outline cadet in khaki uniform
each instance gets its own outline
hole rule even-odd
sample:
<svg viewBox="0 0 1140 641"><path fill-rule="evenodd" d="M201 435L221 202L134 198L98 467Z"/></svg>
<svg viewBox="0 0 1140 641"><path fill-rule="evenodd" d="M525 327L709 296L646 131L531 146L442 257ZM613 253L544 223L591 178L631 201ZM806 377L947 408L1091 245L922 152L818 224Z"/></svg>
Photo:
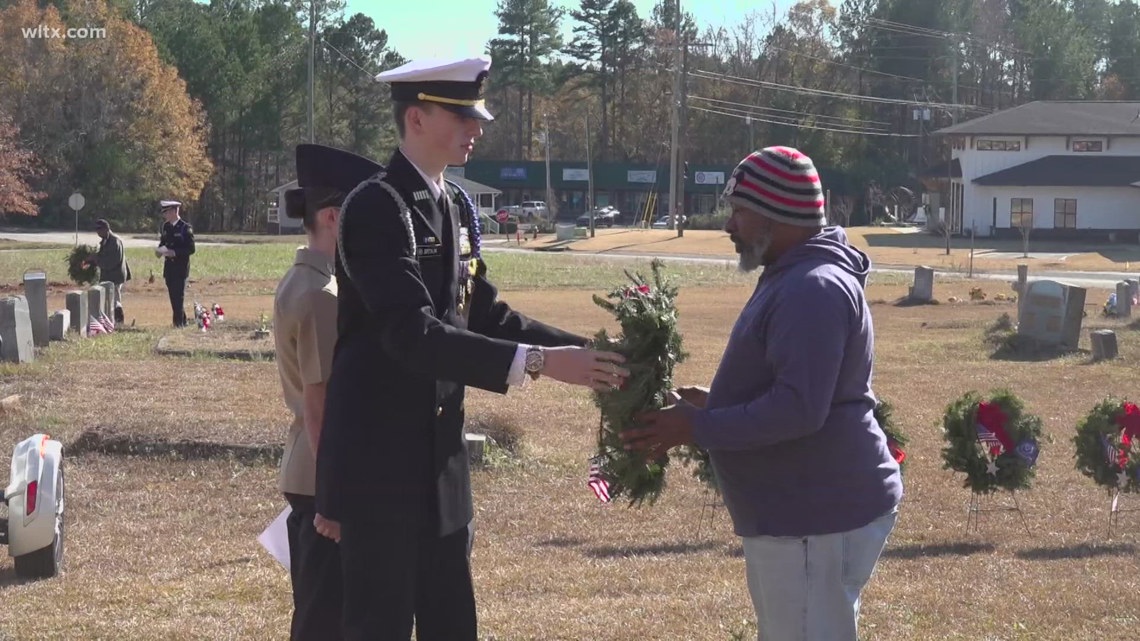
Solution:
<svg viewBox="0 0 1140 641"><path fill-rule="evenodd" d="M341 639L342 594L340 558L338 543L317 533L314 525L315 457L324 415L325 385L331 371L333 353L337 337L337 284L333 274L339 210L346 195L359 183L383 169L381 165L347 152L318 145L299 145L296 155L299 188L285 193L287 215L303 219L309 245L298 249L294 262L276 289L273 320L277 363L286 403L295 416L286 441L278 485L293 509L288 521L294 604L291 640L333 640Z"/></svg>

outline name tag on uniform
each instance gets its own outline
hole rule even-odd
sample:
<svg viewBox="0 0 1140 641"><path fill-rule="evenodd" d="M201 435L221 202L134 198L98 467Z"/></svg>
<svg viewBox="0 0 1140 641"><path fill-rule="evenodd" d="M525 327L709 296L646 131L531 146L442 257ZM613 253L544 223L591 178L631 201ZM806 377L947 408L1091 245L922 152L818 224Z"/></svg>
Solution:
<svg viewBox="0 0 1140 641"><path fill-rule="evenodd" d="M461 226L459 230L459 246L461 255L466 255L471 253L472 249L468 228Z"/></svg>
<svg viewBox="0 0 1140 641"><path fill-rule="evenodd" d="M433 236L428 236L423 238L421 243L417 244L416 253L416 258L433 257L441 256L442 246L439 240Z"/></svg>

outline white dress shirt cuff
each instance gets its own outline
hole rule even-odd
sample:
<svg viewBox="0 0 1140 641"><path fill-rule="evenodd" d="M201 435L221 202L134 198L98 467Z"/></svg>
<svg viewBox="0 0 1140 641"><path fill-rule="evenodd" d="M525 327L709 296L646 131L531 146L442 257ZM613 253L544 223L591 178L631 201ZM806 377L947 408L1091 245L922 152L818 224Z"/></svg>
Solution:
<svg viewBox="0 0 1140 641"><path fill-rule="evenodd" d="M525 363L526 353L530 346L523 344L519 344L516 350L516 353L510 368L507 381L508 385L520 386L525 384L528 378L525 368Z"/></svg>

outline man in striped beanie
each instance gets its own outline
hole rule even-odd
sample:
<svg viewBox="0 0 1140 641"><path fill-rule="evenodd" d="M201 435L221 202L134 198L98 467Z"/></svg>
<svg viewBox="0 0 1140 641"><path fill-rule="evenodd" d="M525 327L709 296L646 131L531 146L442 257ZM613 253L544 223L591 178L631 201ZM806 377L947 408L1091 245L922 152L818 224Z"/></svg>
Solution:
<svg viewBox="0 0 1140 641"><path fill-rule="evenodd" d="M726 227L741 255L740 268L749 271L765 266L754 292L736 322L710 388L679 388L680 403L643 416L641 427L622 433L630 448L656 453L693 442L708 452L736 534L742 538L748 584L763 641L856 641L861 590L871 577L897 517L902 488L900 470L873 415L876 399L871 389L874 339L872 321L864 291L871 264L866 254L850 245L841 227L826 227L823 192L811 159L795 149L774 146L751 154L737 166L724 191L733 211Z"/></svg>
<svg viewBox="0 0 1140 641"><path fill-rule="evenodd" d="M734 212L726 228L740 253L740 268L748 272L768 264L789 247L815 234L826 225L825 200L818 174L810 158L795 149L784 147L769 147L751 154L739 163L726 185L724 195Z"/></svg>

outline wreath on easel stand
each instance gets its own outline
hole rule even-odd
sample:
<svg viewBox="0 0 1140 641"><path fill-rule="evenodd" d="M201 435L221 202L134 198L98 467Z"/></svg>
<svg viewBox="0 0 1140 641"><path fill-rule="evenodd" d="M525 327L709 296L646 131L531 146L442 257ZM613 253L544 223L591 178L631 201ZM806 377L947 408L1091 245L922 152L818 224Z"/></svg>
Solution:
<svg viewBox="0 0 1140 641"><path fill-rule="evenodd" d="M892 456L899 465L901 471L905 471L906 452L902 449L909 441L904 432L895 425L893 418L893 407L888 401L878 400L873 411L874 418L886 436L888 448Z"/></svg>
<svg viewBox="0 0 1140 641"><path fill-rule="evenodd" d="M1008 390L997 390L987 400L971 390L949 405L943 417L944 437L947 446L942 450L944 468L966 473L964 486L976 494L986 494L1001 490L1029 489L1035 474L1034 468L1039 452L1039 442L1042 436L1042 422L1040 418L1025 411L1023 402Z"/></svg>
<svg viewBox="0 0 1140 641"><path fill-rule="evenodd" d="M1076 466L1079 471L1110 491L1122 493L1135 492L1140 493L1140 407L1131 401L1108 398L1099 403L1077 425L1076 435L1072 439L1076 447Z"/></svg>

